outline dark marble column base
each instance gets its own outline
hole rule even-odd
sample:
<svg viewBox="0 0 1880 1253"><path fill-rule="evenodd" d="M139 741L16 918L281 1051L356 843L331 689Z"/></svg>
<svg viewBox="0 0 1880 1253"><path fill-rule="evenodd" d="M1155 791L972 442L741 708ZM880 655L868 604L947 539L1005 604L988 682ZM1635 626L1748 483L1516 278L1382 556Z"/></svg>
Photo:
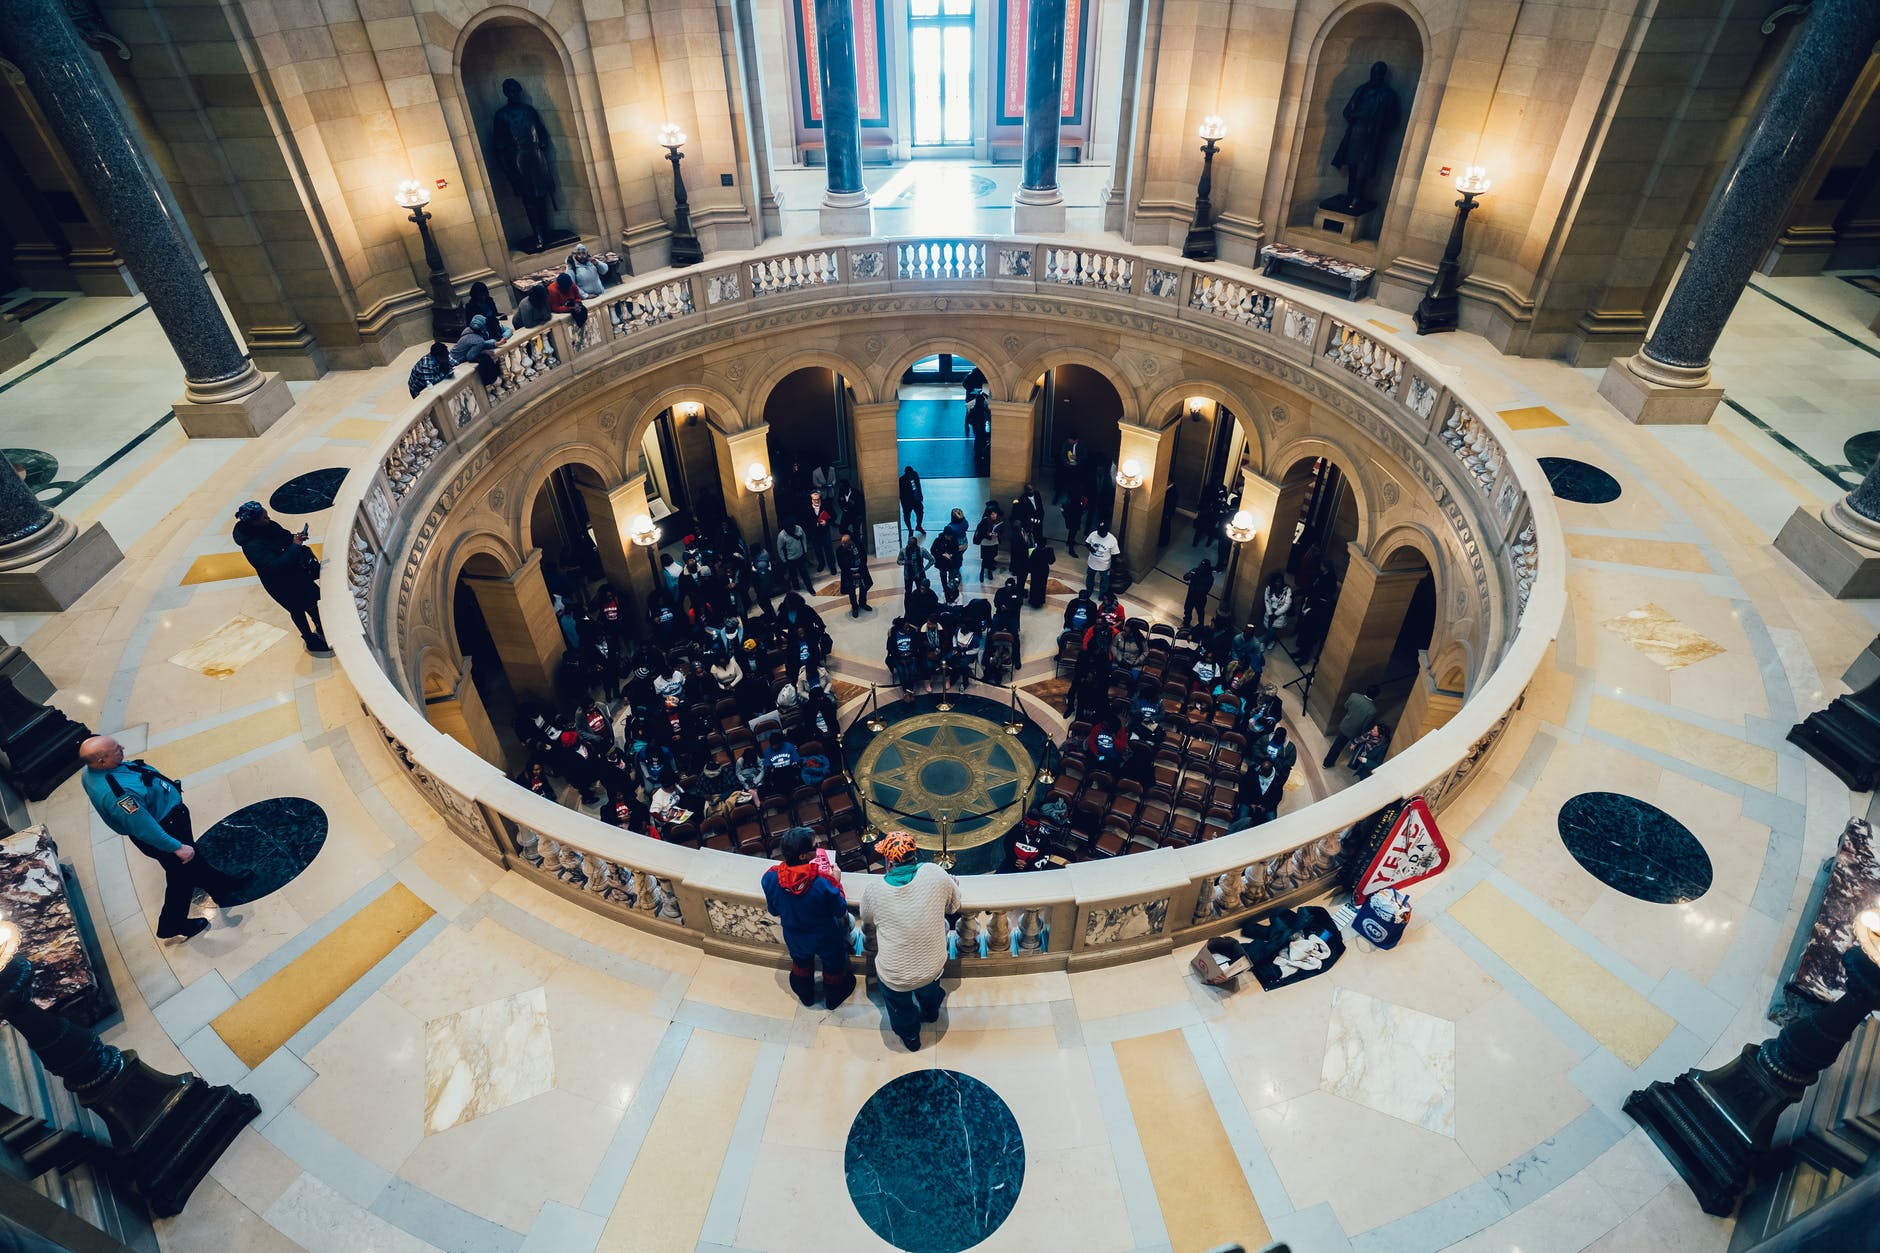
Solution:
<svg viewBox="0 0 1880 1253"><path fill-rule="evenodd" d="M35 344L17 319L7 314L0 314L0 371L8 370L27 360L35 349Z"/></svg>
<svg viewBox="0 0 1880 1253"><path fill-rule="evenodd" d="M1724 394L1723 389L1708 386L1710 379L1708 369L1670 366L1639 354L1612 360L1598 388L1598 393L1632 423L1640 425L1673 424L1707 424Z"/></svg>
<svg viewBox="0 0 1880 1253"><path fill-rule="evenodd" d="M1836 599L1880 599L1880 547L1860 542L1858 529L1846 519L1853 518L1870 528L1874 525L1845 509L1845 501L1836 502L1820 513L1798 506L1775 539L1775 548Z"/></svg>
<svg viewBox="0 0 1880 1253"><path fill-rule="evenodd" d="M285 382L278 374L260 372L251 368L236 386L198 390L193 384L187 385L185 398L176 402L174 408L179 424L190 438L246 438L262 434L291 409L295 401Z"/></svg>
<svg viewBox="0 0 1880 1253"><path fill-rule="evenodd" d="M120 550L101 524L95 523L78 533L72 523L61 518L56 525L64 526L70 538L49 555L13 569L0 570L0 612L61 611L71 605L123 559Z"/></svg>

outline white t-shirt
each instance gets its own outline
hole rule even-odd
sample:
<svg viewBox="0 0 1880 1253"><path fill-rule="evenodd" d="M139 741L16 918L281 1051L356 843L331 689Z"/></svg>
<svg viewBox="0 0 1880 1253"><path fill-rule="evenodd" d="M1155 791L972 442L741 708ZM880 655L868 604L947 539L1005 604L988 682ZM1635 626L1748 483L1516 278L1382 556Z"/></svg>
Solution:
<svg viewBox="0 0 1880 1253"><path fill-rule="evenodd" d="M1088 548L1087 566L1089 570L1106 571L1110 568L1113 557L1121 550L1114 533L1100 535L1093 530L1084 540Z"/></svg>

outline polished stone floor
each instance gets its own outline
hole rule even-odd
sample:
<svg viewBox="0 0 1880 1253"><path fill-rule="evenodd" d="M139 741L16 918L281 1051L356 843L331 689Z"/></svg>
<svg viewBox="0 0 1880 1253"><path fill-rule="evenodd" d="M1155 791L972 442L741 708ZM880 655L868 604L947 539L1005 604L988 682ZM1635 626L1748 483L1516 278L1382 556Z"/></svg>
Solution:
<svg viewBox="0 0 1880 1253"><path fill-rule="evenodd" d="M1845 339L1773 334L1786 308L1746 296L1718 360L1762 426L1729 409L1707 427L1634 429L1595 397L1598 372L1503 358L1466 333L1420 340L1518 422L1522 450L1601 466L1622 488L1604 505L1558 501L1571 555L1568 620L1505 738L1442 824L1455 865L1416 889L1410 930L1391 953L1351 951L1326 975L1279 991L1220 995L1193 979L1184 952L1116 969L964 981L918 1055L893 1040L877 1001L856 996L836 1012L801 1008L776 972L724 961L612 923L482 861L452 836L395 767L330 661L306 655L253 577L224 561L233 506L356 457L407 404L403 363L295 386L297 410L260 440L188 442L167 422L66 500L70 517L103 521L131 558L66 614L0 617L59 686L58 702L187 783L199 828L273 797L317 799L327 835L305 870L187 945L155 940L160 872L94 820L73 783L37 805L84 887L125 1017L107 1036L163 1069L189 1068L256 1094L263 1112L160 1238L166 1250L768 1251L890 1248L851 1197L850 1138L871 1098L905 1075L969 1075L1006 1106L1023 1142L1023 1183L982 1249L1188 1250L1281 1237L1303 1252L1723 1250L1731 1225L1706 1217L1619 1106L1633 1087L1727 1057L1772 1029L1763 1016L1815 866L1860 798L1782 740L1791 722L1843 690L1838 675L1875 634L1875 606L1830 602L1768 545L1790 511L1840 490L1791 448L1811 429L1822 354L1849 361L1833 384L1851 412L1810 455L1824 463L1871 423L1878 389ZM6 444L44 450L76 482L165 415L176 369L145 313L65 300L28 323L72 345L127 311L130 318L57 363L0 376ZM1593 788L1653 807L1690 832L1711 864L1708 890L1672 905L1639 898L1592 874L1561 837L1562 808ZM1827 278L1780 281L1785 298L1836 326L1861 323L1880 300ZM884 622L830 619L851 678L879 668ZM1028 618L1025 654L1047 675L1051 624ZM81 425L41 402L91 396ZM139 383L99 387L91 354ZM1405 332L1407 317L1370 306L1355 314ZM966 1175L952 1149L933 1171ZM892 1145L892 1113L869 1152Z"/></svg>

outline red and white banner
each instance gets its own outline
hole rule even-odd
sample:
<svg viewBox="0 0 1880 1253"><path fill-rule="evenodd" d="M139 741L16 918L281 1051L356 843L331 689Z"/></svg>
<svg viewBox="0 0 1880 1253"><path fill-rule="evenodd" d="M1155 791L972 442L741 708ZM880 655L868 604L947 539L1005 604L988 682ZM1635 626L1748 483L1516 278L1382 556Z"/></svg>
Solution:
<svg viewBox="0 0 1880 1253"><path fill-rule="evenodd" d="M860 121L880 121L883 116L879 56L879 33L877 27L877 0L851 0ZM817 124L822 121L819 51L816 35L814 0L799 0L804 53L806 61L807 116Z"/></svg>
<svg viewBox="0 0 1880 1253"><path fill-rule="evenodd" d="M1027 33L1029 0L1006 0L1006 17L1003 116L1021 120L1025 113ZM1077 59L1082 0L1066 0L1061 83L1061 117L1072 118L1077 114Z"/></svg>
<svg viewBox="0 0 1880 1253"><path fill-rule="evenodd" d="M1382 887L1400 888L1432 877L1447 867L1450 857L1427 803L1420 795L1408 801L1393 825L1390 832L1357 885L1354 896L1359 903Z"/></svg>

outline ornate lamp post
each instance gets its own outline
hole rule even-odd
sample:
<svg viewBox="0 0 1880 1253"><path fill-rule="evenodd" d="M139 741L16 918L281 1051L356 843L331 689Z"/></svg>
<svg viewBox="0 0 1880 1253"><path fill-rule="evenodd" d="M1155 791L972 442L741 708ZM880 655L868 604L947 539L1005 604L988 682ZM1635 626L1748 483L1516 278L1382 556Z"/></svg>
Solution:
<svg viewBox="0 0 1880 1253"><path fill-rule="evenodd" d="M158 1217L180 1213L194 1188L241 1131L261 1111L257 1099L223 1085L211 1085L195 1074L172 1075L157 1071L140 1061L134 1051L121 1051L68 1020L38 1007L32 1000L34 964L20 952L20 933L12 923L0 921L0 1017L12 1025L48 1072L58 1076L83 1107L101 1119L137 1193Z"/></svg>
<svg viewBox="0 0 1880 1253"><path fill-rule="evenodd" d="M1212 162L1227 131L1224 120L1219 115L1209 115L1199 124L1198 133L1204 142L1200 150L1204 157L1203 169L1198 181L1194 220L1184 242L1182 256L1187 259L1210 261L1216 259L1216 237L1210 201Z"/></svg>
<svg viewBox="0 0 1880 1253"><path fill-rule="evenodd" d="M428 227L431 216L426 210L430 197L424 185L418 179L405 179L400 184L393 198L399 206L410 211L410 221L417 224L429 273L428 277L432 298L432 333L435 340L451 343L460 335L465 323L455 292L435 240Z"/></svg>
<svg viewBox="0 0 1880 1253"><path fill-rule="evenodd" d="M666 149L666 159L670 161L673 173L675 216L671 237L670 261L673 266L681 267L702 261L702 248L691 227L688 199L680 168L683 158L682 147L688 137L676 124L668 123L660 128L658 143Z"/></svg>
<svg viewBox="0 0 1880 1253"><path fill-rule="evenodd" d="M1253 514L1248 509L1239 509L1224 527L1226 537L1233 544L1223 588L1220 611L1223 616L1232 617L1235 592L1235 575L1242 547L1256 535L1256 521Z"/></svg>
<svg viewBox="0 0 1880 1253"><path fill-rule="evenodd" d="M1456 202L1457 213L1437 273L1413 314L1418 334L1452 331L1457 328L1459 315L1460 254L1467 216L1476 206L1476 198L1486 193L1491 185L1483 166L1468 166L1456 181L1456 188L1463 198Z"/></svg>
<svg viewBox="0 0 1880 1253"><path fill-rule="evenodd" d="M662 576L657 563L656 550L661 538L660 530L647 515L642 514L634 518L629 525L629 536L633 543L645 551L655 590L660 587Z"/></svg>
<svg viewBox="0 0 1880 1253"><path fill-rule="evenodd" d="M774 478L767 466L760 462L754 461L747 467L745 484L748 490L757 496L760 508L760 518L764 543L768 545L772 539L765 494L774 486Z"/></svg>
<svg viewBox="0 0 1880 1253"><path fill-rule="evenodd" d="M1660 1081L1630 1094L1623 1107L1645 1130L1686 1181L1707 1213L1729 1216L1770 1146L1779 1118L1836 1059L1859 1024L1880 1005L1880 915L1870 908L1859 915L1853 929L1856 943L1842 955L1847 980L1840 1000L1813 1006L1770 1039L1745 1046L1737 1058L1711 1071L1692 1069L1670 1083Z"/></svg>
<svg viewBox="0 0 1880 1253"><path fill-rule="evenodd" d="M1126 541L1130 494L1143 484L1143 472L1138 460L1131 458L1121 462L1114 474L1114 482L1123 493L1123 502L1118 527L1118 546L1126 551Z"/></svg>

